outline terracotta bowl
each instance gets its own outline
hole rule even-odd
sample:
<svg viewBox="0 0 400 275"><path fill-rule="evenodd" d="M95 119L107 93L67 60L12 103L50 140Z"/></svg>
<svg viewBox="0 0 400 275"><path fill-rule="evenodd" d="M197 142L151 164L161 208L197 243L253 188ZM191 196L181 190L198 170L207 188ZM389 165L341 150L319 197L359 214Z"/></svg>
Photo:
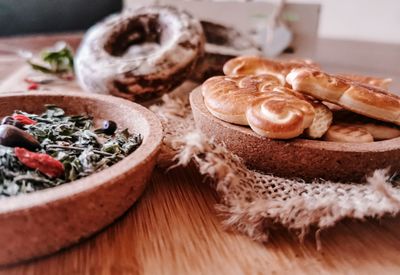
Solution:
<svg viewBox="0 0 400 275"><path fill-rule="evenodd" d="M136 201L143 191L154 167L162 137L162 126L155 114L140 105L121 99L112 97L79 93L34 92L17 94L0 94L0 117L11 113L16 109L38 113L44 111L44 104L55 104L65 109L68 114L87 114L93 116L95 120L106 119L114 120L122 128L127 128L132 132L137 132L142 134L144 138L142 145L135 151L121 161L109 168L76 181L52 188L12 197L0 199L0 265L8 264L48 254L75 243L89 236L112 222L121 215Z"/></svg>
<svg viewBox="0 0 400 275"><path fill-rule="evenodd" d="M227 123L213 116L206 108L200 89L196 88L190 95L190 102L196 125L204 134L219 143L224 143L228 149L243 158L247 165L252 168L276 175L291 178L296 177L308 180L319 178L347 182L351 181L360 182L369 174L376 169L391 167L391 172L400 171L400 138L383 141L367 143L341 143L302 139L284 140L274 140L259 136L248 127Z"/></svg>

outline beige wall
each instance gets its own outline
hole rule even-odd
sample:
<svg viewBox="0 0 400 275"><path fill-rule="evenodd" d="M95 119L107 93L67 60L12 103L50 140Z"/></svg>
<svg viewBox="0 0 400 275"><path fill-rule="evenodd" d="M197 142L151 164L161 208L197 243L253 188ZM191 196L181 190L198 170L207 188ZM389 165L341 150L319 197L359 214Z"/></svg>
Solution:
<svg viewBox="0 0 400 275"><path fill-rule="evenodd" d="M352 39L358 40L382 42L392 43L396 43L400 44L400 0L288 0L288 2L299 3L320 3L322 7L321 12L319 31L319 36L327 38Z"/></svg>

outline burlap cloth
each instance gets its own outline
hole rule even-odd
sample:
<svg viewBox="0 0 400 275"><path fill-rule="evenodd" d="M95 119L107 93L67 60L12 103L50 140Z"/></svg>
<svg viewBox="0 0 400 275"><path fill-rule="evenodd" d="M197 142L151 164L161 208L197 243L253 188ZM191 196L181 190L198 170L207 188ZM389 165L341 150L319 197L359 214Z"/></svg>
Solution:
<svg viewBox="0 0 400 275"><path fill-rule="evenodd" d="M379 218L385 215L396 215L400 209L400 191L393 179L385 170L378 170L362 184L342 183L321 180L312 182L307 182L300 180L287 179L261 173L247 169L240 158L227 150L224 146L217 144L203 136L200 131L196 130L188 98L189 93L197 84L187 82L171 94L163 96L161 104L157 104L150 107L160 118L164 126L165 134L159 165L166 167L177 165L187 165L192 160L198 168L200 173L213 179L213 184L220 197L220 203L215 207L225 217L224 224L241 232L258 241L267 241L271 229L281 226L297 233L301 240L311 228L316 228L317 246L320 247L319 236L320 230L330 227L345 218L362 219L369 217Z"/></svg>

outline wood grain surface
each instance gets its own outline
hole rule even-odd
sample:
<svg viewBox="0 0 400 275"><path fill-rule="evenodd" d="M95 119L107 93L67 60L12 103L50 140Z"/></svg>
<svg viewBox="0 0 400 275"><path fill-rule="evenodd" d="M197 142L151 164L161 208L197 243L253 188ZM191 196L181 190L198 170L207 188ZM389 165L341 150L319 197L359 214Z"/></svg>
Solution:
<svg viewBox="0 0 400 275"><path fill-rule="evenodd" d="M346 221L321 233L322 251L316 251L315 240L312 234L308 236L304 243L300 243L294 234L279 228L271 234L268 244L255 243L246 237L226 230L221 225L221 219L213 208L218 200L210 185L196 172L195 167L173 169L167 173L159 169L154 172L149 187L139 201L120 219L94 236L74 246L47 257L12 266L0 268L0 275L5 274L378 274L400 274L400 218L387 218L380 221L366 221L362 222ZM31 38L0 39L0 43L16 46L30 46L39 48L52 43L54 37L37 39ZM3 62L0 54L0 82L11 75L22 64ZM56 37L67 39L69 36Z"/></svg>

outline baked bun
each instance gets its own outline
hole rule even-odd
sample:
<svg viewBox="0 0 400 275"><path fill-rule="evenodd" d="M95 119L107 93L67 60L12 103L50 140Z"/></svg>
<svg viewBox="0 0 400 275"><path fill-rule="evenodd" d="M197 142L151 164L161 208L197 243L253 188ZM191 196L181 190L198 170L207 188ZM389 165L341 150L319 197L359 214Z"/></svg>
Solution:
<svg viewBox="0 0 400 275"><path fill-rule="evenodd" d="M318 99L334 103L339 105L346 109L350 110L356 113L380 120L394 123L400 125L400 97L380 88L355 82L348 79L327 74L318 70L307 68L295 69L286 76L286 81L295 89Z"/></svg>
<svg viewBox="0 0 400 275"><path fill-rule="evenodd" d="M346 124L339 124L330 126L327 132L324 137L325 140L330 141L336 142L353 143L358 143L373 142L373 136L364 128Z"/></svg>
<svg viewBox="0 0 400 275"><path fill-rule="evenodd" d="M350 74L338 74L337 76L365 84L374 86L385 89L388 89L389 85L393 82L391 78L383 78L371 76L366 76Z"/></svg>
<svg viewBox="0 0 400 275"><path fill-rule="evenodd" d="M105 94L110 94L132 100L145 100L169 91L181 84L192 72L197 61L204 49L204 34L199 21L186 12L169 6L152 5L133 10L128 10L118 14L112 15L91 27L85 35L78 50L75 60L75 70L80 85L85 91Z"/></svg>
<svg viewBox="0 0 400 275"><path fill-rule="evenodd" d="M314 63L310 60L304 60L300 59L283 61L277 61L264 58L256 56L242 56L230 60L224 65L223 70L225 75L251 75L268 74L273 75L280 79L284 82L284 79L291 70L295 68L309 67L314 68L319 68L317 64Z"/></svg>
<svg viewBox="0 0 400 275"><path fill-rule="evenodd" d="M311 125L314 119L314 108L302 95L294 91L287 91L273 88L282 85L281 80L271 75L259 75L257 76L219 76L211 78L204 82L202 86L202 92L207 109L216 117L227 122L243 125L249 125L257 134L270 138L289 139L301 135L305 129Z"/></svg>

